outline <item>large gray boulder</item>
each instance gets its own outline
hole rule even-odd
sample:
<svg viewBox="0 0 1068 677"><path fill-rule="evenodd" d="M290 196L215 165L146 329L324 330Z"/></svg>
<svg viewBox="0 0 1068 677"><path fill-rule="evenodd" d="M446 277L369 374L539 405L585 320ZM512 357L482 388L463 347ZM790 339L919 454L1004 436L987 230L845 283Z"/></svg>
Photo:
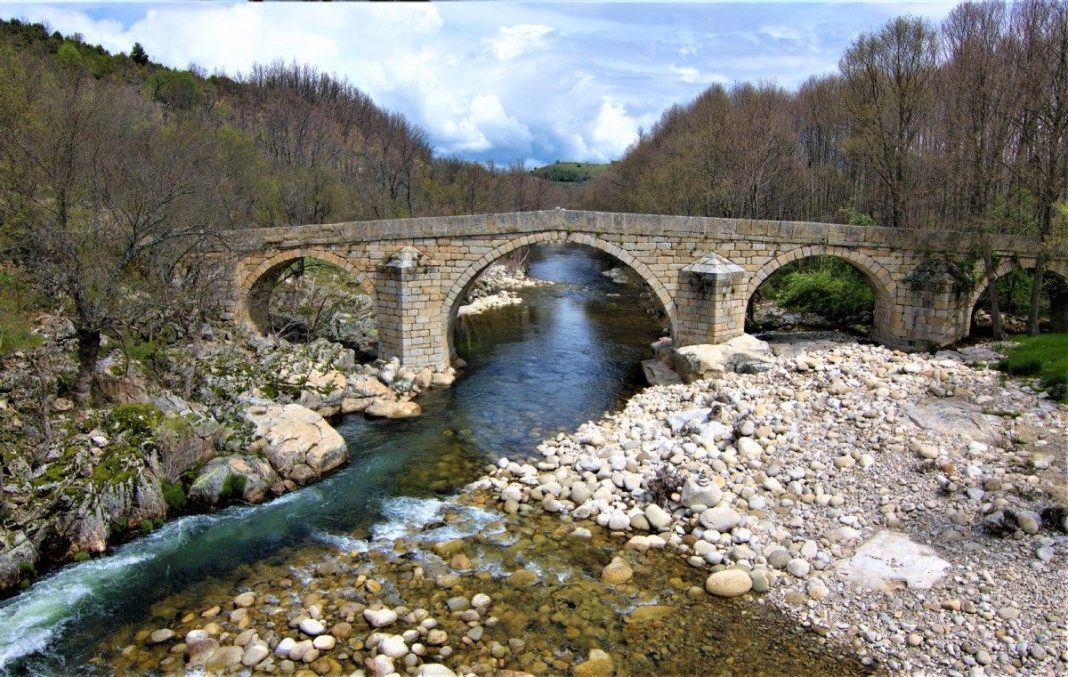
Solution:
<svg viewBox="0 0 1068 677"><path fill-rule="evenodd" d="M682 347L675 350L674 355L675 370L685 382L690 382L700 379L714 378L722 373L730 371L742 373L768 370L775 359L769 344L746 333L720 344L704 344Z"/></svg>
<svg viewBox="0 0 1068 677"><path fill-rule="evenodd" d="M255 503L263 500L272 484L278 481L278 475L267 460L250 456L226 456L213 459L201 469L189 490L189 499L205 505L216 505L225 498L240 498L251 503ZM227 480L231 477L243 478L239 485L241 489L241 496L222 496L227 488ZM235 487L231 482L230 489Z"/></svg>
<svg viewBox="0 0 1068 677"><path fill-rule="evenodd" d="M33 544L22 531L9 532L4 530L0 530L0 591L18 586L22 576L20 565L34 565L38 558L38 553Z"/></svg>

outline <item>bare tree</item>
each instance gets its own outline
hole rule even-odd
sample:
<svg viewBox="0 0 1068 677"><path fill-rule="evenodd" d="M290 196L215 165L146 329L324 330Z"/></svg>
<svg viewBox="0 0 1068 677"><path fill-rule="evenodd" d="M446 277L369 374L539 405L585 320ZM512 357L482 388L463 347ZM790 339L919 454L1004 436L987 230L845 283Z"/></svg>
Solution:
<svg viewBox="0 0 1068 677"><path fill-rule="evenodd" d="M42 288L58 302L71 302L79 363L74 396L80 407L88 404L103 332L129 321L136 299L161 291L143 283L145 266L153 265L165 246L189 249L212 232L211 221L192 207L201 204L214 181L204 155L208 148L200 126L163 123L157 110L130 90L93 81L83 70L73 69L33 90L18 123L0 130L0 148L5 168L19 168L4 174L5 192L16 195L5 202L4 222L17 232L25 265L32 268Z"/></svg>
<svg viewBox="0 0 1068 677"><path fill-rule="evenodd" d="M850 46L839 65L847 87L846 105L855 122L854 145L857 152L870 161L878 179L883 197L880 212L884 224L893 227L909 226L910 204L916 195L914 151L922 126L922 118L930 103L931 87L937 64L937 34L925 20L902 17L890 21L878 32L862 36Z"/></svg>
<svg viewBox="0 0 1068 677"><path fill-rule="evenodd" d="M974 234L985 274L994 338L1004 338L990 238L1016 230L1007 213L997 205L1004 202L1006 169L1005 160L1009 143L1009 124L1013 111L1019 106L1018 91L1011 80L1005 42L1007 14L1004 2L968 2L957 6L943 23L942 31L945 60L939 83L945 149L943 167L949 202L948 217Z"/></svg>
<svg viewBox="0 0 1068 677"><path fill-rule="evenodd" d="M1039 311L1049 244L1054 235L1056 203L1063 198L1068 187L1068 6L1062 0L1023 0L1013 5L1011 20L1011 46L1014 51L1013 78L1020 88L1020 105L1014 121L1017 149L1015 168L1018 177L1034 196L1037 238L1042 244L1035 263L1034 280L1028 320L1028 334L1036 335L1039 331Z"/></svg>

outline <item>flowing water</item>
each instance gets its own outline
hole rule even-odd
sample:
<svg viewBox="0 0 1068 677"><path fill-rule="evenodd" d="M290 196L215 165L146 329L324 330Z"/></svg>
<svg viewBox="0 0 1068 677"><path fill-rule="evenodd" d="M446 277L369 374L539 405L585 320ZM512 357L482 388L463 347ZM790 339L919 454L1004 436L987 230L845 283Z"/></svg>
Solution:
<svg viewBox="0 0 1068 677"><path fill-rule="evenodd" d="M350 445L351 463L328 479L264 505L234 507L212 514L181 518L96 560L68 566L37 582L30 590L0 604L0 672L19 674L65 674L146 669L119 662L117 651L142 628L180 617L179 607L198 608L232 598L235 588L288 575L306 579L317 563L340 552L365 553L391 538L445 540L480 532L491 539L477 552L486 581L519 565L540 571L563 587L575 572L600 568L615 546L596 536L588 549L564 547L545 536L554 526L509 525L528 538L517 546L517 535L506 535L500 513L468 505L451 516L457 525L437 525L444 507L456 507L455 493L500 456L524 456L541 440L615 408L640 386L640 360L648 356L650 343L661 334L660 322L649 314L637 288L614 284L599 274L601 263L592 253L577 248L545 247L533 251L530 274L557 284L521 291L525 303L460 320L455 335L457 351L469 364L452 388L431 391L422 397L423 416L404 421L372 421L353 416L335 424ZM500 594L521 618L525 606L544 609L562 601L583 612L588 628L560 625L557 635L546 629L546 642L555 647L606 623L638 601L650 601L658 592L636 597L598 591L596 577L576 575L575 588L541 588ZM699 661L712 656L708 631L693 614L680 618L676 628L689 628L693 647L676 638ZM727 606L701 613L728 614L736 631L747 631L745 606ZM670 569L652 565L636 568L636 578L651 586ZM721 628L720 640L751 654L769 653L768 645L750 648ZM642 649L642 662L665 648ZM681 577L692 574L682 566L674 579L685 590ZM645 671L640 662L629 667L635 674Z"/></svg>

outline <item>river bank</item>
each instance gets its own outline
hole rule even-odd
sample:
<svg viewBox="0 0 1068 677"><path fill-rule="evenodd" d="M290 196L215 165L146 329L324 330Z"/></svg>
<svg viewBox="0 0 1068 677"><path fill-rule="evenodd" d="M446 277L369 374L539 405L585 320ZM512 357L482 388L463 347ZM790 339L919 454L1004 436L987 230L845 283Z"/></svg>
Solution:
<svg viewBox="0 0 1068 677"><path fill-rule="evenodd" d="M752 594L829 639L847 643L858 655L878 661L893 671L982 672L1061 672L1068 658L1065 636L1068 599L1065 472L1067 411L1024 384L963 363L963 354L909 355L859 344L782 344L775 354L752 341L740 352L708 367L715 377L682 385L652 387L635 396L622 411L545 442L531 462L505 461L472 487L493 492L506 513L551 513L570 520L589 520L627 540L623 550L669 549L706 576L705 589L716 597Z"/></svg>
<svg viewBox="0 0 1068 677"><path fill-rule="evenodd" d="M452 385L455 370L404 369L397 360L359 363L356 350L322 338L302 344L208 325L192 344L159 347L151 344L132 351L125 345L107 344L95 377L97 407L78 411L71 400L54 393L76 370L70 322L60 317L43 316L34 329L46 345L32 353L6 356L0 384L0 421L9 477L0 487L0 594L29 586L36 577L68 561L99 555L114 545L151 532L178 515L216 509L232 502L260 503L316 481L340 468L349 458L347 446L330 422L340 416L357 413L396 420L420 415L417 397L428 388ZM478 278L460 314L468 315L522 301L512 291L550 284L527 278L524 270L496 264Z"/></svg>
<svg viewBox="0 0 1068 677"><path fill-rule="evenodd" d="M233 502L259 503L312 483L341 467L349 458L348 446L328 422L338 415L362 412L371 417L398 418L419 415L419 406L413 399L430 387L451 384L455 372L408 371L395 362L358 364L353 350L322 339L298 345L273 337L233 334L208 327L198 344L161 349L141 361L113 343L100 361L95 381L99 397L96 407L78 410L69 399L43 391L37 381L63 382L76 367L62 319L48 318L39 324L51 348L46 356L7 355L0 384L0 412L7 477L3 483L0 532L0 592L29 587L37 576L65 562L97 556L116 544L149 533L177 515L213 510ZM35 376L33 365L48 361L47 376Z"/></svg>

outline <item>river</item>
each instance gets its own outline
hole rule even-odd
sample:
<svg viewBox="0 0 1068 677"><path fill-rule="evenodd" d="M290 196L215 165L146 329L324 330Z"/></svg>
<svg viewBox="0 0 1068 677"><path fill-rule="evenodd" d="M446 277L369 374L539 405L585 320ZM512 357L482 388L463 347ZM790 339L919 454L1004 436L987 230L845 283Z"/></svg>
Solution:
<svg viewBox="0 0 1068 677"><path fill-rule="evenodd" d="M489 585L519 565L542 572L546 584L523 590L493 589L508 618L565 601L585 626L534 625L547 655L570 655L565 646L588 650L581 637L621 648L629 642L645 642L621 670L638 675L657 667L666 674L689 672L718 659L731 673L736 657L776 673L824 664L848 672L858 668L812 652L814 643L791 635L789 624L739 603L708 599L700 590L700 574L668 555L637 567L635 578L644 588L641 592L605 590L597 574L618 547L597 533L588 546L546 537L556 522L525 524L517 517L509 524L539 547L527 547L491 524L501 523L501 513L460 505L454 525L419 531L440 521L443 508L457 507L456 492L500 457L529 455L540 440L617 408L641 386L640 360L649 356L649 344L661 335L660 320L651 316L638 288L613 283L599 273L604 264L593 251L550 245L532 252L529 274L556 284L520 291L525 303L459 319L455 332L456 350L469 364L452 388L427 392L421 399L423 416L403 421L372 421L356 415L334 423L351 448L351 463L324 481L260 506L235 506L214 514L183 517L96 560L67 566L36 582L30 590L0 604L0 672L15 674L91 674L153 670L160 656L139 660L122 649L143 643L145 629L197 616L179 609L202 609L231 600L235 589L270 587L280 576L308 582L318 563L341 554L367 552L379 544L378 558L394 550L391 539L478 536L482 584ZM696 609L665 628L660 622L658 634L637 639L621 619L637 605L666 597ZM547 659L546 673L565 664ZM670 579L677 590L657 588ZM762 632L749 632L757 622Z"/></svg>

